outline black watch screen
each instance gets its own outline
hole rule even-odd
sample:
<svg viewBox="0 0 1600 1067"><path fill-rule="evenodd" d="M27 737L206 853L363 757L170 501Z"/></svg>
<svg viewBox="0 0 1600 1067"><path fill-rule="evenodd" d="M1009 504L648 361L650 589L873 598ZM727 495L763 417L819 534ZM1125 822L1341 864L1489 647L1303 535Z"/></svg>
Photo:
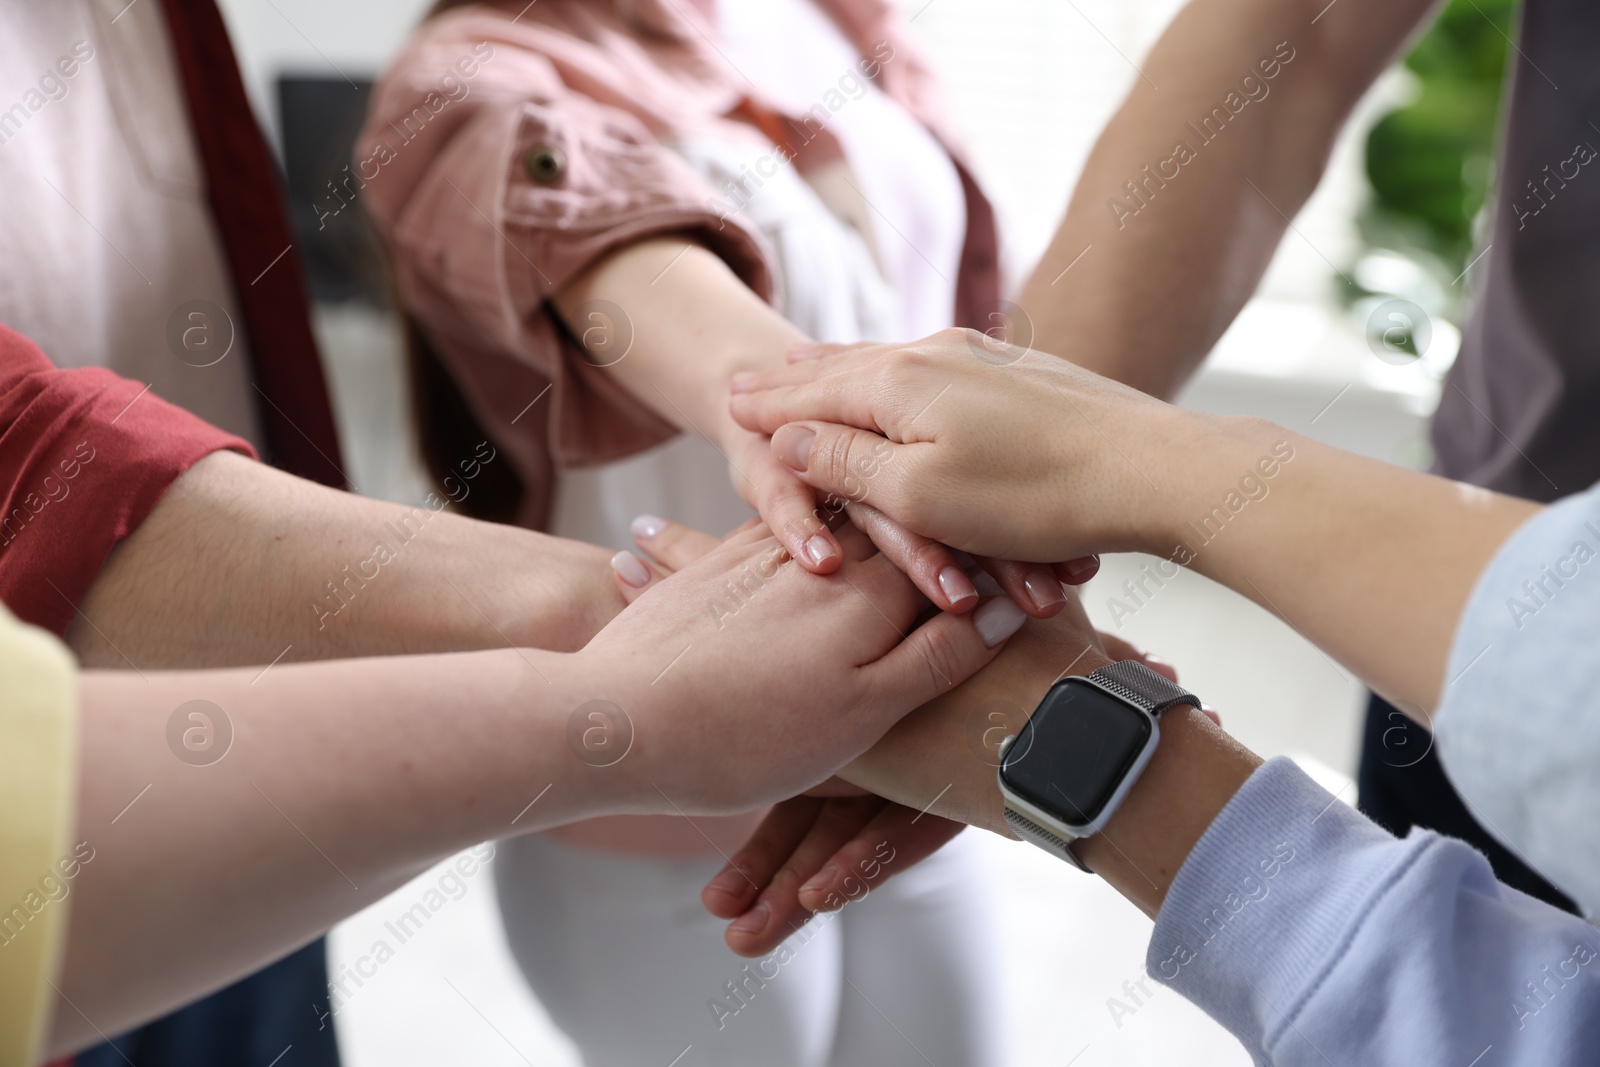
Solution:
<svg viewBox="0 0 1600 1067"><path fill-rule="evenodd" d="M1089 825L1099 817L1148 744L1154 730L1153 717L1076 676L1055 684L1006 752L999 772L1008 789L1034 805L1056 815L1069 825Z"/></svg>

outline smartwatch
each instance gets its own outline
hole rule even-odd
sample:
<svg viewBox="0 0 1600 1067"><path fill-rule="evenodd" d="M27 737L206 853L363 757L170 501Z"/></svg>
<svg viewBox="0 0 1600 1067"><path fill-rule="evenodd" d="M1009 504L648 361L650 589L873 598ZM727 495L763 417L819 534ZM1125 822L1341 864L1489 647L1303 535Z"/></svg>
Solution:
<svg viewBox="0 0 1600 1067"><path fill-rule="evenodd" d="M1104 827L1146 767L1159 742L1158 716L1168 708L1182 703L1199 709L1200 699L1134 659L1099 668L1086 677L1069 677L1054 683L1021 731L1002 747L998 779L1005 806L1004 817L1017 836L1088 872L1071 847L1075 840L1096 834Z"/></svg>

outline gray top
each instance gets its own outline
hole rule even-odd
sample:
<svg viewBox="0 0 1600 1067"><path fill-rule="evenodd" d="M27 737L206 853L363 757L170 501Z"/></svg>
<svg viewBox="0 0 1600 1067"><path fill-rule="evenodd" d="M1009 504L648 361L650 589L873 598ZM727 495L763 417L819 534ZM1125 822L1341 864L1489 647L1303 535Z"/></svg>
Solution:
<svg viewBox="0 0 1600 1067"><path fill-rule="evenodd" d="M1590 0L1526 0L1512 70L1489 250L1469 272L1465 284L1476 283L1479 300L1465 332L1461 354L1446 383L1432 432L1439 474L1528 498L1547 501L1583 490L1600 478L1600 5Z"/></svg>
<svg viewBox="0 0 1600 1067"><path fill-rule="evenodd" d="M1581 905L1588 915L1600 915L1600 486L1551 506L1527 523L1505 544L1480 577L1458 627L1434 724L1443 767L1473 814L1492 834Z"/></svg>

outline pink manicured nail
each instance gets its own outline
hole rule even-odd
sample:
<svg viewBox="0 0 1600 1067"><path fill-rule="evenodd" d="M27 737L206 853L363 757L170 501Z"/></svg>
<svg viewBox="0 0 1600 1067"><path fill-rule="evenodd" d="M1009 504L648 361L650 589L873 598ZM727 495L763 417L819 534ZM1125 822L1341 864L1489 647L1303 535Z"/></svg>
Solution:
<svg viewBox="0 0 1600 1067"><path fill-rule="evenodd" d="M986 648L993 648L1017 632L1026 620L1026 614L1008 598L1000 597L991 600L978 608L973 614L973 621Z"/></svg>
<svg viewBox="0 0 1600 1067"><path fill-rule="evenodd" d="M757 373L747 371L736 373L730 380L730 392L737 394L753 391L758 377Z"/></svg>
<svg viewBox="0 0 1600 1067"><path fill-rule="evenodd" d="M770 905L766 901L761 901L752 909L744 914L731 925L730 930L735 933L756 936L760 935L765 929L770 921L771 915Z"/></svg>
<svg viewBox="0 0 1600 1067"><path fill-rule="evenodd" d="M614 555L610 561L613 569L624 582L634 588L642 588L650 583L651 575L645 564L629 552L622 551Z"/></svg>
<svg viewBox="0 0 1600 1067"><path fill-rule="evenodd" d="M947 566L938 574L938 584L952 605L979 596L972 582L960 568L953 566Z"/></svg>
<svg viewBox="0 0 1600 1067"><path fill-rule="evenodd" d="M1066 598L1060 583L1053 574L1041 568L1032 570L1025 577L1024 586L1030 598L1038 610L1044 611L1065 603Z"/></svg>
<svg viewBox="0 0 1600 1067"><path fill-rule="evenodd" d="M632 533L639 538L650 539L655 537L665 530L668 524L667 520L654 515L645 514L639 516L632 520L631 527Z"/></svg>
<svg viewBox="0 0 1600 1067"><path fill-rule="evenodd" d="M806 541L804 547L805 555L815 565L820 565L827 559L837 554L837 550L829 539L820 535L815 535Z"/></svg>
<svg viewBox="0 0 1600 1067"><path fill-rule="evenodd" d="M1081 584L1096 574L1100 566L1100 559L1097 554L1080 559L1066 562L1063 567L1073 584Z"/></svg>
<svg viewBox="0 0 1600 1067"><path fill-rule="evenodd" d="M787 425L779 428L772 438L772 450L784 464L797 471L804 471L808 469L809 455L816 435L814 431L804 426L796 425Z"/></svg>

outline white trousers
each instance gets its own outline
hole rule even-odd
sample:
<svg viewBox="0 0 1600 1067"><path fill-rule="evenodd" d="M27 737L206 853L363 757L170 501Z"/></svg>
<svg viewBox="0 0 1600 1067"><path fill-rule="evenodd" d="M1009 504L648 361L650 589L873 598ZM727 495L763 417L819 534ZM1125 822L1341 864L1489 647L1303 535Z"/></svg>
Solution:
<svg viewBox="0 0 1600 1067"><path fill-rule="evenodd" d="M703 912L698 892L723 864L717 857L670 860L579 849L532 835L500 844L495 862L495 879L510 948L528 982L557 1025L578 1045L588 1067L975 1067L1004 1065L1002 991L984 905L993 900L963 838L832 916L819 916L770 956L754 961L735 956L722 941L723 922Z"/></svg>

